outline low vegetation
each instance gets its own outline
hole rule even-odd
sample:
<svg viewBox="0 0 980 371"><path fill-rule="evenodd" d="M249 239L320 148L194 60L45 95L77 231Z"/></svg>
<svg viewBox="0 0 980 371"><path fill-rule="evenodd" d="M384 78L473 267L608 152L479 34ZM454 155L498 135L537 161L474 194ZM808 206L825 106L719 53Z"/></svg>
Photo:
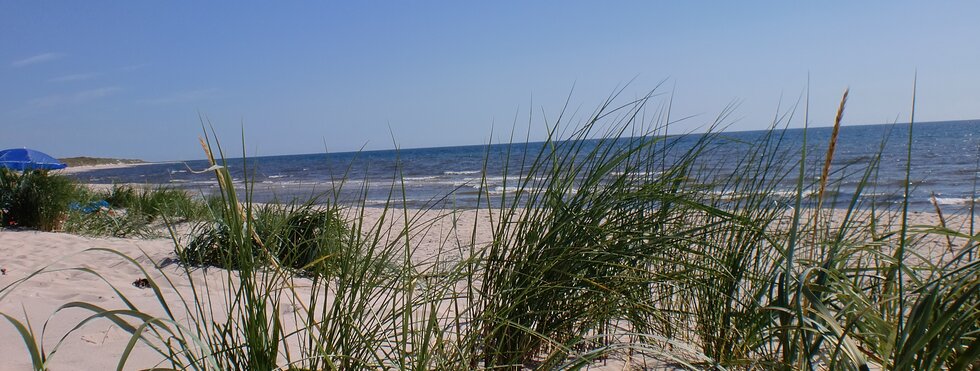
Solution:
<svg viewBox="0 0 980 371"><path fill-rule="evenodd" d="M35 170L23 172L0 168L0 220L5 228L25 228L46 231L60 231L93 236L134 237L146 237L160 235L159 230L166 223L180 223L209 219L211 214L209 202L193 198L185 191L168 187L138 188L126 185L117 185L106 191L96 192L76 183L67 176L42 170Z"/></svg>
<svg viewBox="0 0 980 371"><path fill-rule="evenodd" d="M356 248L348 245L351 232L341 218L338 210L328 205L315 205L312 201L303 204L279 205L271 204L252 208L255 236L244 242L250 246L240 247L231 242L231 230L226 219L199 223L192 232L192 238L186 246L178 246L176 253L181 262L194 266L212 266L230 269L240 269L246 264L240 258L242 248L250 250L251 258L263 264L277 264L282 267L293 269L298 273L327 274L331 271L333 258L339 254Z"/></svg>
<svg viewBox="0 0 980 371"><path fill-rule="evenodd" d="M136 159L127 159L105 158L81 156L82 157L71 157L58 159L63 163L70 167L81 166L108 165L131 164L136 164L145 163L145 161Z"/></svg>
<svg viewBox="0 0 980 371"><path fill-rule="evenodd" d="M980 237L943 226L913 227L906 221L908 198L895 209L881 209L859 197L881 164L876 160L846 173L858 174L857 194L831 200L825 191L853 179L829 170L833 146L814 165L805 142L801 148L784 145L778 126L788 124L790 115L777 119L770 134L746 146L734 170L719 171L710 160L718 135L706 133L692 146L678 149L656 131L664 126L639 122L646 99L619 106L607 101L577 130L515 155L523 166L509 171L517 191L491 205L485 201L474 211L492 217L492 240L482 244L474 234L443 246L463 257L417 261L415 239L435 224L398 205L402 185L396 180L377 224L363 218L364 204L340 208L336 198L321 204L258 205L249 199L250 185L236 191L216 138L201 141L222 190L190 241L173 240L194 293L175 302L162 293L173 281L148 280L167 315L154 317L129 303L122 311L80 306L132 333L133 340L118 361L122 369L136 343L154 348L169 369L331 370L372 369L573 369L615 360L630 367L706 369L962 370L980 367L980 267L975 257ZM150 213L171 218L181 213L169 207L182 202L156 202L120 187L104 198L136 214ZM37 369L45 369L44 342L13 317L5 317L17 326ZM949 237L951 254L927 260L923 240ZM206 282L191 273L202 265L235 270L220 277L226 282ZM794 196L778 195L778 181L798 178ZM228 287L220 303L208 298L214 286ZM16 282L0 290L0 298L17 287ZM560 133L561 121L550 124L551 133ZM386 222L399 218L401 227Z"/></svg>
<svg viewBox="0 0 980 371"><path fill-rule="evenodd" d="M98 194L112 207L125 209L127 212L141 215L152 222L161 219L166 219L174 223L189 221L202 220L210 217L210 210L205 202L193 198L184 190L163 186L158 186L154 188L137 188L125 186L115 186L107 193Z"/></svg>
<svg viewBox="0 0 980 371"><path fill-rule="evenodd" d="M14 171L4 168L0 168L0 218L4 227L20 227L36 229L44 231L52 231L60 228L68 209L69 203L80 191L72 181L65 177L52 174L44 170Z"/></svg>
<svg viewBox="0 0 980 371"><path fill-rule="evenodd" d="M193 198L185 191L166 187L146 188L137 188L126 185L117 185L106 191L96 192L88 191L76 197L70 208L63 228L64 232L93 236L132 237L154 237L166 234L164 226L168 223L175 224L206 219L211 215L207 203Z"/></svg>

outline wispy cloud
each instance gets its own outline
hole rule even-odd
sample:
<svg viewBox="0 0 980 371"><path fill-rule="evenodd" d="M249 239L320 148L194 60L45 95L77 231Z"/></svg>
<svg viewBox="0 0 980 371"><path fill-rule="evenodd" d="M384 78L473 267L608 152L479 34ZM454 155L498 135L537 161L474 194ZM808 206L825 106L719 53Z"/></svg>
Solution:
<svg viewBox="0 0 980 371"><path fill-rule="evenodd" d="M214 96L219 90L215 88L209 88L205 89L202 89L178 92L160 97L142 100L142 103L153 105L163 105L176 103L196 101L199 100Z"/></svg>
<svg viewBox="0 0 980 371"><path fill-rule="evenodd" d="M80 74L74 74L68 75L52 78L47 81L52 82L58 82L56 83L65 82L70 82L88 80L96 77L99 75L96 73L84 73Z"/></svg>
<svg viewBox="0 0 980 371"><path fill-rule="evenodd" d="M19 60L11 62L11 66L18 68L59 59L66 55L62 53L44 53L37 55L33 56Z"/></svg>
<svg viewBox="0 0 980 371"><path fill-rule="evenodd" d="M141 69L150 65L147 63L138 63L140 64L135 64L122 67L123 72L124 71L133 71Z"/></svg>
<svg viewBox="0 0 980 371"><path fill-rule="evenodd" d="M111 87L106 87L94 89L78 92L72 95L72 98L76 101L84 101L101 98L112 94L121 90L121 88L116 86L109 86Z"/></svg>
<svg viewBox="0 0 980 371"><path fill-rule="evenodd" d="M35 99L30 101L29 105L34 108L43 108L60 106L68 104L76 104L90 101L102 98L113 94L123 89L117 86L108 86L99 88L86 90L68 94L55 94Z"/></svg>

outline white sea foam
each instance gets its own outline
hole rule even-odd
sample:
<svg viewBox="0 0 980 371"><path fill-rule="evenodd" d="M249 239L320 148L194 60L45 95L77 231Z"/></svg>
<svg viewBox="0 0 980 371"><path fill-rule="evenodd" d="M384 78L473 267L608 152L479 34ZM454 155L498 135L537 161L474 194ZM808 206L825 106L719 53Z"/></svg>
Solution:
<svg viewBox="0 0 980 371"><path fill-rule="evenodd" d="M621 171L614 171L609 174L615 176L629 175L635 177L639 177L646 178L658 176L663 173L659 171L651 172L641 171L625 173Z"/></svg>
<svg viewBox="0 0 980 371"><path fill-rule="evenodd" d="M325 184L329 186L330 182L321 182L313 180L302 181L296 180L298 181L273 181L275 182L269 181L272 183L291 186L314 186L323 185ZM348 182L347 185L349 185L354 182Z"/></svg>
<svg viewBox="0 0 980 371"><path fill-rule="evenodd" d="M503 185L504 183L516 185L523 184L525 183L525 179L518 176L511 176L506 178L502 176L488 176L483 178L477 177L469 177L455 180L446 183L457 187L466 185L476 188L482 183L488 186ZM533 177L530 184L537 182L548 180L546 178L540 177Z"/></svg>
<svg viewBox="0 0 980 371"><path fill-rule="evenodd" d="M883 197L890 196L894 195L894 192L862 192L862 196L865 197Z"/></svg>
<svg viewBox="0 0 980 371"><path fill-rule="evenodd" d="M964 205L968 204L972 201L980 201L980 199L963 198L955 197L936 197L936 202L940 205Z"/></svg>
<svg viewBox="0 0 980 371"><path fill-rule="evenodd" d="M795 198L798 194L798 190L779 190L774 192L773 190L772 195L783 198ZM813 190L804 190L801 195L805 198L813 195L817 192Z"/></svg>
<svg viewBox="0 0 980 371"><path fill-rule="evenodd" d="M526 193L532 192L538 189L537 188L523 187L509 186L505 187L501 186L497 186L488 190L486 194L493 195L497 195L517 193L519 192Z"/></svg>
<svg viewBox="0 0 980 371"><path fill-rule="evenodd" d="M404 181L413 182L432 180L438 179L440 177L438 176L422 176L420 177L406 177L402 178Z"/></svg>
<svg viewBox="0 0 980 371"><path fill-rule="evenodd" d="M477 174L481 172L481 170L464 170L460 171L446 171L442 174L447 175L468 175Z"/></svg>
<svg viewBox="0 0 980 371"><path fill-rule="evenodd" d="M505 187L497 186L487 192L488 194L493 195L500 195L506 193L512 193L517 191L519 189L516 187Z"/></svg>
<svg viewBox="0 0 980 371"><path fill-rule="evenodd" d="M751 196L754 193L744 192L722 191L708 191L707 193L717 197L722 200L735 200ZM796 190L777 190L772 192L768 195L780 198L787 198L791 199L795 198L798 194ZM805 198L812 196L816 193L816 191L810 190L805 190L801 195Z"/></svg>

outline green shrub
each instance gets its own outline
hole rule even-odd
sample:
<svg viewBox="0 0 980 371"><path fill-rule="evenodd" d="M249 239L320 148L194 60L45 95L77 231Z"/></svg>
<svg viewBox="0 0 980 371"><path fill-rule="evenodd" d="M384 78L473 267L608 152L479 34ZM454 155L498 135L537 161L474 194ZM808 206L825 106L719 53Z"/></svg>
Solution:
<svg viewBox="0 0 980 371"><path fill-rule="evenodd" d="M206 203L194 199L183 190L166 187L141 189L126 185L114 185L109 191L92 192L80 186L70 201L80 206L79 210L69 210L64 220L63 231L70 233L92 236L130 237L152 237L158 235L150 225L162 218L171 223L207 219L211 214ZM86 206L99 201L107 202L109 210L84 210Z"/></svg>
<svg viewBox="0 0 980 371"><path fill-rule="evenodd" d="M105 199L113 208L125 208L128 212L142 215L149 223L160 217L176 219L175 221L200 220L207 215L207 208L204 204L193 199L188 193L183 190L165 186L154 188L137 189L128 185L115 185L109 193L105 195Z"/></svg>
<svg viewBox="0 0 980 371"><path fill-rule="evenodd" d="M5 169L0 169L0 213L2 213L2 222L4 226L18 226L46 231L52 231L58 229L63 221L70 202L82 192L68 177L49 173L42 170L27 171L23 173L16 172Z"/></svg>
<svg viewBox="0 0 980 371"><path fill-rule="evenodd" d="M129 237L152 237L156 234L149 228L149 222L144 215L117 210L104 210L88 213L77 210L70 210L67 214L62 230L68 233L90 236L106 236L122 238Z"/></svg>
<svg viewBox="0 0 980 371"><path fill-rule="evenodd" d="M132 187L127 185L113 185L112 189L109 192L104 198L110 205L111 207L118 208L129 208L137 203L138 198L136 190Z"/></svg>
<svg viewBox="0 0 980 371"><path fill-rule="evenodd" d="M349 230L336 209L318 209L305 205L300 208L285 210L279 216L283 222L272 225L272 229L265 241L273 250L282 265L299 270L319 272L329 272L332 266L330 258L351 249L344 245L348 240Z"/></svg>
<svg viewBox="0 0 980 371"><path fill-rule="evenodd" d="M263 251L269 251L280 266L310 273L326 273L330 271L330 257L348 249L343 246L349 236L350 231L340 217L337 209L326 206L317 206L307 203L300 205L268 205L256 208L254 215L257 240L254 235L250 242L251 248L241 250L232 248L230 230L224 221L207 222L196 226L192 233L194 237L186 247L177 249L176 253L182 262L194 266L214 266L231 269L241 269L244 263L256 260L267 265L269 257L264 257ZM235 256L240 254L249 254L249 257Z"/></svg>

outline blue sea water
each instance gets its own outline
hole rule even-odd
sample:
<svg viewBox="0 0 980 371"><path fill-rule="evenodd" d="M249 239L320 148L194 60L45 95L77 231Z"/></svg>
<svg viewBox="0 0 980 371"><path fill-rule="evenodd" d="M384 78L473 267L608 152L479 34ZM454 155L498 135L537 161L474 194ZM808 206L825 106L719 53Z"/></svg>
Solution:
<svg viewBox="0 0 980 371"><path fill-rule="evenodd" d="M342 201L355 202L362 200L368 205L382 205L390 199L395 205L470 208L476 206L481 187L484 191L480 201L483 205L511 192L525 153L533 157L541 147L542 143L520 143L412 149L260 157L228 160L228 165L236 184L243 187L247 182L254 185L253 200L258 202L304 200L314 195L321 195L323 200L333 199L335 190ZM916 123L913 131L910 207L922 210L932 209L931 196L945 209L965 209L974 199L980 149L980 120ZM842 179L830 189L839 203L850 199L868 163L880 153L880 164L873 183L862 191L863 206L897 204L903 200L909 124L842 126L832 168L836 179ZM71 175L84 183L134 183L168 185L206 194L218 189L212 172L194 173L210 166L203 159L182 162L158 163L126 168L94 170ZM712 168L723 174L737 166L751 144L766 135L766 131L722 132L702 160L712 162ZM818 169L823 162L832 128L811 128L806 132L809 153L807 162L810 169ZM791 164L798 159L804 132L801 128L776 132ZM683 153L701 139L701 133L667 138L672 153ZM797 172L787 171L788 176L780 181L777 192L793 193ZM820 172L808 172L806 182L813 182Z"/></svg>

